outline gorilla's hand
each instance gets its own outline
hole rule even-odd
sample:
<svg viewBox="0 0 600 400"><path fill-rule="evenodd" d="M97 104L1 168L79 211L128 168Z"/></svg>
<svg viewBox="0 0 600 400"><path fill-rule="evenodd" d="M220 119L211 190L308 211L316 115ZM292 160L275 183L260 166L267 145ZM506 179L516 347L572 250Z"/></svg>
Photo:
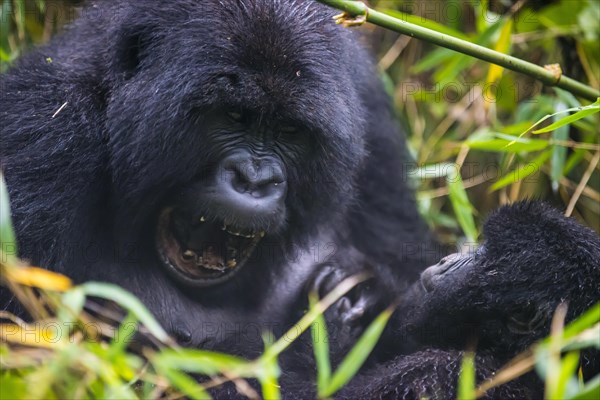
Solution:
<svg viewBox="0 0 600 400"><path fill-rule="evenodd" d="M339 322L341 325L362 330L365 318L370 315L380 302L379 296L374 289L371 277L365 282L361 283L347 294L343 296L333 305L329 311L329 316ZM327 263L320 266L309 283L309 291L316 293L322 298L331 291L345 279L350 276L344 269L334 263Z"/></svg>
<svg viewBox="0 0 600 400"><path fill-rule="evenodd" d="M365 275L366 279L351 290L337 301L325 314L328 329L330 333L332 345L339 348L342 354L349 350L372 320L387 307L393 303L396 293L392 277L384 278L386 275L380 272L374 267L368 264L362 255L356 253L350 258L335 258L318 266L308 281L306 288L307 293L317 293L322 299L344 280L352 276Z"/></svg>

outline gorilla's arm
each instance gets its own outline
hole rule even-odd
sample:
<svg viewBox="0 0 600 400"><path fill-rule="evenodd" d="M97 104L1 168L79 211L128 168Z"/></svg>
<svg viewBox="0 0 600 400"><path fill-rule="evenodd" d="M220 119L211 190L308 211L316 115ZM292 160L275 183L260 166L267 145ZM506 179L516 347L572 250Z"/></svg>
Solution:
<svg viewBox="0 0 600 400"><path fill-rule="evenodd" d="M336 399L360 399L419 400L425 398L440 400L452 400L457 398L457 382L460 371L464 353L460 351L449 351L434 349L428 349L404 356L399 356L385 363L381 363L355 379L339 393ZM492 389L482 399L523 399L528 398L526 389L519 384L512 383ZM494 357L478 354L475 358L477 384L489 379L500 366Z"/></svg>
<svg viewBox="0 0 600 400"><path fill-rule="evenodd" d="M55 44L25 55L9 73L0 76L0 143L0 166L5 176L10 193L13 218L19 239L21 254L34 263L59 267L61 256L82 249L72 248L86 239L84 235L96 221L92 217L98 215L103 197L105 172L103 166L106 155L103 149L102 126L103 111L101 82L90 78L88 73L93 67L87 63L85 55L75 64L59 55L60 46Z"/></svg>

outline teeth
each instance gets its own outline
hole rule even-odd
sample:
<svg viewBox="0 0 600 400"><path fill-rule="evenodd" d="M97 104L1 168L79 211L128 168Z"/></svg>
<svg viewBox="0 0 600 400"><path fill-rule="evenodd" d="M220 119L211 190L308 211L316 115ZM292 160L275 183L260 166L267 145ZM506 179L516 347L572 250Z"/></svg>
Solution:
<svg viewBox="0 0 600 400"><path fill-rule="evenodd" d="M250 239L255 237L256 235L255 233L245 234L247 233L238 232L227 229L227 227L225 226L221 229L227 232L229 234L234 236L247 238Z"/></svg>
<svg viewBox="0 0 600 400"><path fill-rule="evenodd" d="M229 246L227 249L228 258L230 259L234 259L235 258L237 254L237 250L233 247Z"/></svg>
<svg viewBox="0 0 600 400"><path fill-rule="evenodd" d="M195 259L193 258L197 257L196 253L191 250L186 250L183 254L183 258L189 261L190 260Z"/></svg>
<svg viewBox="0 0 600 400"><path fill-rule="evenodd" d="M181 248L179 261L185 263L178 265L173 263L168 258L164 261L176 266L173 268L186 268L185 265L195 264L199 268L223 273L236 268L246 262L253 250L261 239L266 236L266 232L262 231L250 232L228 226L224 222L221 230L234 237L244 238L250 240L243 249L239 249L231 244L237 242L227 242L226 252L221 258L221 252L214 249L210 246L203 249L189 249ZM196 223L204 223L209 219L205 216L196 217L198 222Z"/></svg>
<svg viewBox="0 0 600 400"><path fill-rule="evenodd" d="M223 272L225 269L224 265L220 263L216 265L206 264L202 265L202 267L206 269L213 270L221 272Z"/></svg>

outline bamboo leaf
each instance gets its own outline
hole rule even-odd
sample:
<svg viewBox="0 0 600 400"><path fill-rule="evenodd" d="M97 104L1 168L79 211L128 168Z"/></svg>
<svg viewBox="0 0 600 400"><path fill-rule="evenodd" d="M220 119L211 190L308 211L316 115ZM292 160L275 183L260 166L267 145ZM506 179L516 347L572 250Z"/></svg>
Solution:
<svg viewBox="0 0 600 400"><path fill-rule="evenodd" d="M598 375L592 379L586 384L584 388L580 390L577 394L568 400L596 400L600 399L600 375Z"/></svg>
<svg viewBox="0 0 600 400"><path fill-rule="evenodd" d="M71 288L72 284L71 280L65 276L54 272L39 268L33 267L11 267L4 270L7 277L10 281L26 286L39 288L47 290L63 292Z"/></svg>
<svg viewBox="0 0 600 400"><path fill-rule="evenodd" d="M467 140L465 143L468 147L472 149L499 152L515 153L526 152L537 152L545 149L551 144L545 140L528 139L522 140L511 140L496 138L497 139Z"/></svg>
<svg viewBox="0 0 600 400"><path fill-rule="evenodd" d="M496 51L506 54L510 53L511 41L511 35L513 28L513 20L509 18L505 20L505 21L500 32L500 36L494 47ZM496 64L490 64L485 86L488 98L489 99L493 95L492 90L492 85L501 78L504 68Z"/></svg>
<svg viewBox="0 0 600 400"><path fill-rule="evenodd" d="M0 172L0 252L5 256L13 258L17 256L17 245L11 218L9 194L6 186L3 174Z"/></svg>
<svg viewBox="0 0 600 400"><path fill-rule="evenodd" d="M457 395L457 399L464 400L475 400L475 369L474 354L470 352L466 352L463 357L460 373L458 381Z"/></svg>
<svg viewBox="0 0 600 400"><path fill-rule="evenodd" d="M106 283L90 282L80 286L87 295L101 298L113 301L131 313L159 340L163 342L169 342L169 336L143 304L142 302L130 293L118 286Z"/></svg>
<svg viewBox="0 0 600 400"><path fill-rule="evenodd" d="M449 197L458 222L468 240L474 242L477 240L478 234L473 215L473 207L469 200L459 171L457 171L455 176L448 176L446 179L449 191Z"/></svg>
<svg viewBox="0 0 600 400"><path fill-rule="evenodd" d="M197 381L188 375L180 371L166 368L162 368L160 371L169 381L174 387L178 389L184 394L190 398L196 400L208 400L213 398L197 383Z"/></svg>
<svg viewBox="0 0 600 400"><path fill-rule="evenodd" d="M330 383L323 392L319 393L319 397L330 397L346 384L359 370L377 343L387 323L393 312L393 308L388 308L377 317L368 327L348 354L340 364L338 368L333 375Z"/></svg>
<svg viewBox="0 0 600 400"><path fill-rule="evenodd" d="M154 365L171 369L182 370L187 372L208 375L214 375L224 371L239 371L246 368L250 362L242 358L214 352L194 349L186 349L184 350L165 350L153 357L152 361Z"/></svg>
<svg viewBox="0 0 600 400"><path fill-rule="evenodd" d="M509 185L522 180L535 173L539 171L542 164L548 160L551 156L552 152L548 150L543 153L535 159L521 166L498 180L490 189L490 191L495 191Z"/></svg>
<svg viewBox="0 0 600 400"><path fill-rule="evenodd" d="M317 383L318 393L323 392L331 379L331 366L329 356L328 334L325 319L322 313L320 314L311 325L311 331L315 358L317 369ZM315 307L318 301L316 294L311 294L309 297L309 302L311 309Z"/></svg>
<svg viewBox="0 0 600 400"><path fill-rule="evenodd" d="M533 131L534 134L538 134L552 131L566 125L586 117L600 112L600 97L596 102L587 106L581 107L571 108L566 110L562 110L544 118L543 120L539 121L534 126L538 125L539 123L548 118L556 116L560 114L576 111L575 114L570 115L557 121L546 127L538 130Z"/></svg>

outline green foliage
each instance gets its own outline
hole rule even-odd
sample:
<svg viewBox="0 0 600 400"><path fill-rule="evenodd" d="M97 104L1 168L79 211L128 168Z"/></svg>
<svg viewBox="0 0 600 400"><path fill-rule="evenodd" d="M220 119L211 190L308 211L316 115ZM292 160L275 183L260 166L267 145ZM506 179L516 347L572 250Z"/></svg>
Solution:
<svg viewBox="0 0 600 400"><path fill-rule="evenodd" d="M3 175L0 174L0 257L14 257L17 253L17 245L13 229L9 204L10 204L8 192L4 180Z"/></svg>
<svg viewBox="0 0 600 400"><path fill-rule="evenodd" d="M441 238L449 243L461 243L463 238L479 237L477 230L485 216L497 206L522 199L551 199L554 202L563 201L571 214L600 231L600 173L594 157L600 152L598 103L590 104L561 89L547 88L525 76L423 41L406 38L390 32L379 32L379 40L375 45L381 54L380 66L388 86L393 88L398 113L408 128L410 149L416 161L415 174L420 210ZM563 0L534 8L529 3L467 2L458 0L450 2L375 1L370 5L404 21L430 28L540 65L559 63L563 73L597 89L600 86L600 51L597 44L600 38L600 7L595 0L583 0L578 2ZM445 165L454 164L460 171L462 182L447 179ZM456 201L457 186L463 186L468 201ZM474 214L477 235L473 231L465 216ZM438 175L431 172L440 168Z"/></svg>
<svg viewBox="0 0 600 400"><path fill-rule="evenodd" d="M367 328L350 351L342 361L327 384L318 391L319 398L328 398L332 396L350 381L360 369L377 343L383 331L393 312L392 307L381 313ZM323 362L321 364L329 364Z"/></svg>
<svg viewBox="0 0 600 400"><path fill-rule="evenodd" d="M578 399L600 399L600 374L585 383L580 379L579 370L580 351L587 349L593 349L600 350L600 304L599 302L582 315L565 327L563 325L566 308L564 304L558 307L553 322L551 335L533 347L533 351L525 357L521 356L515 357L516 361L497 373L494 379L476 390L473 379L475 371L471 368L469 357L465 356L460 383L465 386L460 388L459 399L467 398L460 395L474 393L479 396L491 388L518 377L527 372L533 367L545 381L546 387L544 398L548 400L555 399L573 400Z"/></svg>
<svg viewBox="0 0 600 400"><path fill-rule="evenodd" d="M315 320L311 326L311 332L317 369L317 392L320 394L324 394L331 378L331 367L329 357L329 346L328 341L329 339L324 316L321 313ZM309 297L309 303L312 309L314 308L317 302L317 294L311 293Z"/></svg>
<svg viewBox="0 0 600 400"><path fill-rule="evenodd" d="M469 352L464 354L463 360L461 365L461 369L458 382L457 399L462 400L475 400L476 396L476 382L475 367L474 354Z"/></svg>
<svg viewBox="0 0 600 400"><path fill-rule="evenodd" d="M563 90L543 88L530 79L471 57L379 30L376 48L381 55L380 67L389 92L395 97L399 116L409 128L409 149L416 160L415 173L420 211L446 243L477 240L481 216L501 204L526 198L552 198L570 205L574 214L600 232L600 182L598 169L600 100L591 105ZM0 324L0 398L155 398L184 396L196 399L209 398L206 387L232 380L244 394L254 395L243 379L258 378L265 398L279 399L277 356L289 346L289 340L265 340L265 352L256 361L221 354L177 347L142 304L130 294L113 286L93 283L72 287L66 278L22 265L13 256L17 249L8 210L8 196L2 180L0 190L1 277L38 319L35 325L13 318L10 324ZM458 0L431 3L400 0L370 3L387 7L390 15L542 65L560 62L563 72L598 89L600 82L600 3L594 0L561 0L533 9L529 2L474 2ZM584 384L576 377L580 350L600 346L600 304L564 328L559 329L536 347L529 362L546 381L546 398L600 399L600 375ZM0 0L0 72L6 70L13 61L31 46L45 42L75 15L70 1ZM335 394L356 372L376 342L391 313L390 309L378 317L336 370L332 372L323 311L360 280L347 281L319 303L313 298L310 309L296 327L301 331L311 328L315 344L318 394L323 398ZM114 300L124 310L121 320L111 324L96 319L83 309L89 296ZM459 387L459 398L472 398L477 394L473 356L465 355ZM128 350L129 339L137 332L160 344L158 350L146 350L141 356ZM42 301L34 301L34 286L41 287ZM519 371L508 370L509 380L519 376ZM207 377L201 385L195 378L196 374ZM456 15L447 12L453 9L462 10Z"/></svg>
<svg viewBox="0 0 600 400"><path fill-rule="evenodd" d="M142 322L152 335L162 342L169 342L168 335L159 324L154 317L137 298L120 287L115 285L95 282L88 282L79 287L86 297L96 297L114 301L130 313L131 318L135 317L136 322L138 321Z"/></svg>

